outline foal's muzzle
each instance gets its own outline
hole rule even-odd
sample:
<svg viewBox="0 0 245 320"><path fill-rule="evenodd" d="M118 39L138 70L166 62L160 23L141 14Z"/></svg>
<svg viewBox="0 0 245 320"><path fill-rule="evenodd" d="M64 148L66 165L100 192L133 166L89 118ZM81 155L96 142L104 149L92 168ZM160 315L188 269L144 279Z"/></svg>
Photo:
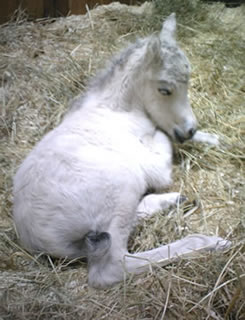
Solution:
<svg viewBox="0 0 245 320"><path fill-rule="evenodd" d="M184 132L179 129L175 128L174 131L174 135L176 140L180 143L182 143L192 138L196 132L197 129L193 127L193 128L188 129L188 131L186 132Z"/></svg>

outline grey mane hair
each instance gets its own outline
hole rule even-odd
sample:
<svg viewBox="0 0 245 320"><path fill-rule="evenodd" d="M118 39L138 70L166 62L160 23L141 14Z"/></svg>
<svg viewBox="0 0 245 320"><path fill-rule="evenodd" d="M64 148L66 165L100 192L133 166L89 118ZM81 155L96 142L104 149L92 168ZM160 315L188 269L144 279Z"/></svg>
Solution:
<svg viewBox="0 0 245 320"><path fill-rule="evenodd" d="M127 48L123 50L110 61L105 68L100 71L91 81L88 87L88 91L99 91L103 89L113 77L115 74L117 70L123 70L123 69L128 62L128 60L133 53L144 45L143 40L139 39L134 43L132 44Z"/></svg>
<svg viewBox="0 0 245 320"><path fill-rule="evenodd" d="M101 91L107 86L109 81L114 77L117 70L120 69L122 70L127 63L129 58L132 54L137 48L141 48L143 45L142 41L139 38L136 42L132 44L127 48L121 51L118 55L114 56L106 66L93 77L91 79L89 83L85 94L81 96L76 97L71 101L69 105L71 106L68 114L77 110L80 109L87 96L90 96L91 92Z"/></svg>

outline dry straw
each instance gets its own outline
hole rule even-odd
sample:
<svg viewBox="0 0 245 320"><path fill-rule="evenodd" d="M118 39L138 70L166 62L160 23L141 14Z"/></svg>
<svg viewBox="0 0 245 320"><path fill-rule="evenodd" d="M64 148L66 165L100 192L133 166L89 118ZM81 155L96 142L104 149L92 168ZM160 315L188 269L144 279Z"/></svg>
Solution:
<svg viewBox="0 0 245 320"><path fill-rule="evenodd" d="M20 11L12 21L0 27L0 202L0 319L142 319L241 319L245 319L245 249L244 245L245 223L245 181L244 175L245 143L244 139L245 129L245 72L244 68L245 50L245 6L229 10L222 5L209 5L199 1L183 0L167 1L155 0L154 5L146 4L138 8L115 4L99 7L85 16L76 16L30 22ZM167 267L155 269L147 274L131 278L106 291L97 291L88 287L86 265L80 261L57 261L41 256L32 257L19 246L11 218L12 194L12 178L18 165L41 137L60 122L71 98L85 89L87 80L98 68L103 66L110 55L137 37L148 34L159 29L161 20L173 11L177 12L180 43L190 59L193 68L190 89L190 94L193 107L203 130L216 133L222 138L222 146L214 147L187 144L175 147L174 184L172 190L179 190L191 200L182 207L158 215L144 222L133 234L129 244L131 251L149 249L193 233L218 234L233 241L232 248L224 252L212 252L191 260L185 259Z"/></svg>

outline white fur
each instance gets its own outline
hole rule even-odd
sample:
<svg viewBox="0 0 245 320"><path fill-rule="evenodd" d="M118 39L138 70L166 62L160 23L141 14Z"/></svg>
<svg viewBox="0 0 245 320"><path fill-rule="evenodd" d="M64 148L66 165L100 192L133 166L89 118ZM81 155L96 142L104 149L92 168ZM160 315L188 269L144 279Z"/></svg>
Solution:
<svg viewBox="0 0 245 320"><path fill-rule="evenodd" d="M96 287L105 287L123 279L125 272L137 273L144 270L152 263L166 264L176 257L206 248L214 248L221 238L196 235L150 251L128 255L127 246L128 237L137 219L137 211L139 216L152 214L175 203L179 197L178 193L143 196L150 190L161 191L171 184L172 158L172 147L170 139L164 132L174 139L176 129L183 139L190 138L190 129L196 129L196 120L188 100L187 89L190 69L188 61L183 52L178 48L174 36L176 25L175 16L171 15L166 21L159 36L154 36L141 40L126 50L102 73L94 81L85 96L77 98L62 123L41 140L21 165L14 179L14 219L21 243L27 249L33 252L44 252L51 255L72 257L87 256L89 265L89 284ZM171 90L171 96L162 95L157 89Z"/></svg>
<svg viewBox="0 0 245 320"><path fill-rule="evenodd" d="M216 146L220 145L219 138L217 135L204 132L198 130L193 137L192 140L198 142L204 142L204 143Z"/></svg>

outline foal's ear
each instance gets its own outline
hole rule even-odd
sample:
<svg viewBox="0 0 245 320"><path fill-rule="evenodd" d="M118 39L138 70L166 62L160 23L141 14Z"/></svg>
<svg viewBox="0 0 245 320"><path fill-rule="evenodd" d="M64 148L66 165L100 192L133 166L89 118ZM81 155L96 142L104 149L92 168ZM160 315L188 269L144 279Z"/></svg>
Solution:
<svg viewBox="0 0 245 320"><path fill-rule="evenodd" d="M149 38L148 41L146 49L145 60L146 63L152 63L152 61L156 61L155 62L160 58L161 42L160 42L158 37L153 36Z"/></svg>
<svg viewBox="0 0 245 320"><path fill-rule="evenodd" d="M160 33L160 38L161 42L171 42L175 43L176 22L176 17L175 13L172 13L171 15L167 17L167 18L164 22L162 26L162 29Z"/></svg>

